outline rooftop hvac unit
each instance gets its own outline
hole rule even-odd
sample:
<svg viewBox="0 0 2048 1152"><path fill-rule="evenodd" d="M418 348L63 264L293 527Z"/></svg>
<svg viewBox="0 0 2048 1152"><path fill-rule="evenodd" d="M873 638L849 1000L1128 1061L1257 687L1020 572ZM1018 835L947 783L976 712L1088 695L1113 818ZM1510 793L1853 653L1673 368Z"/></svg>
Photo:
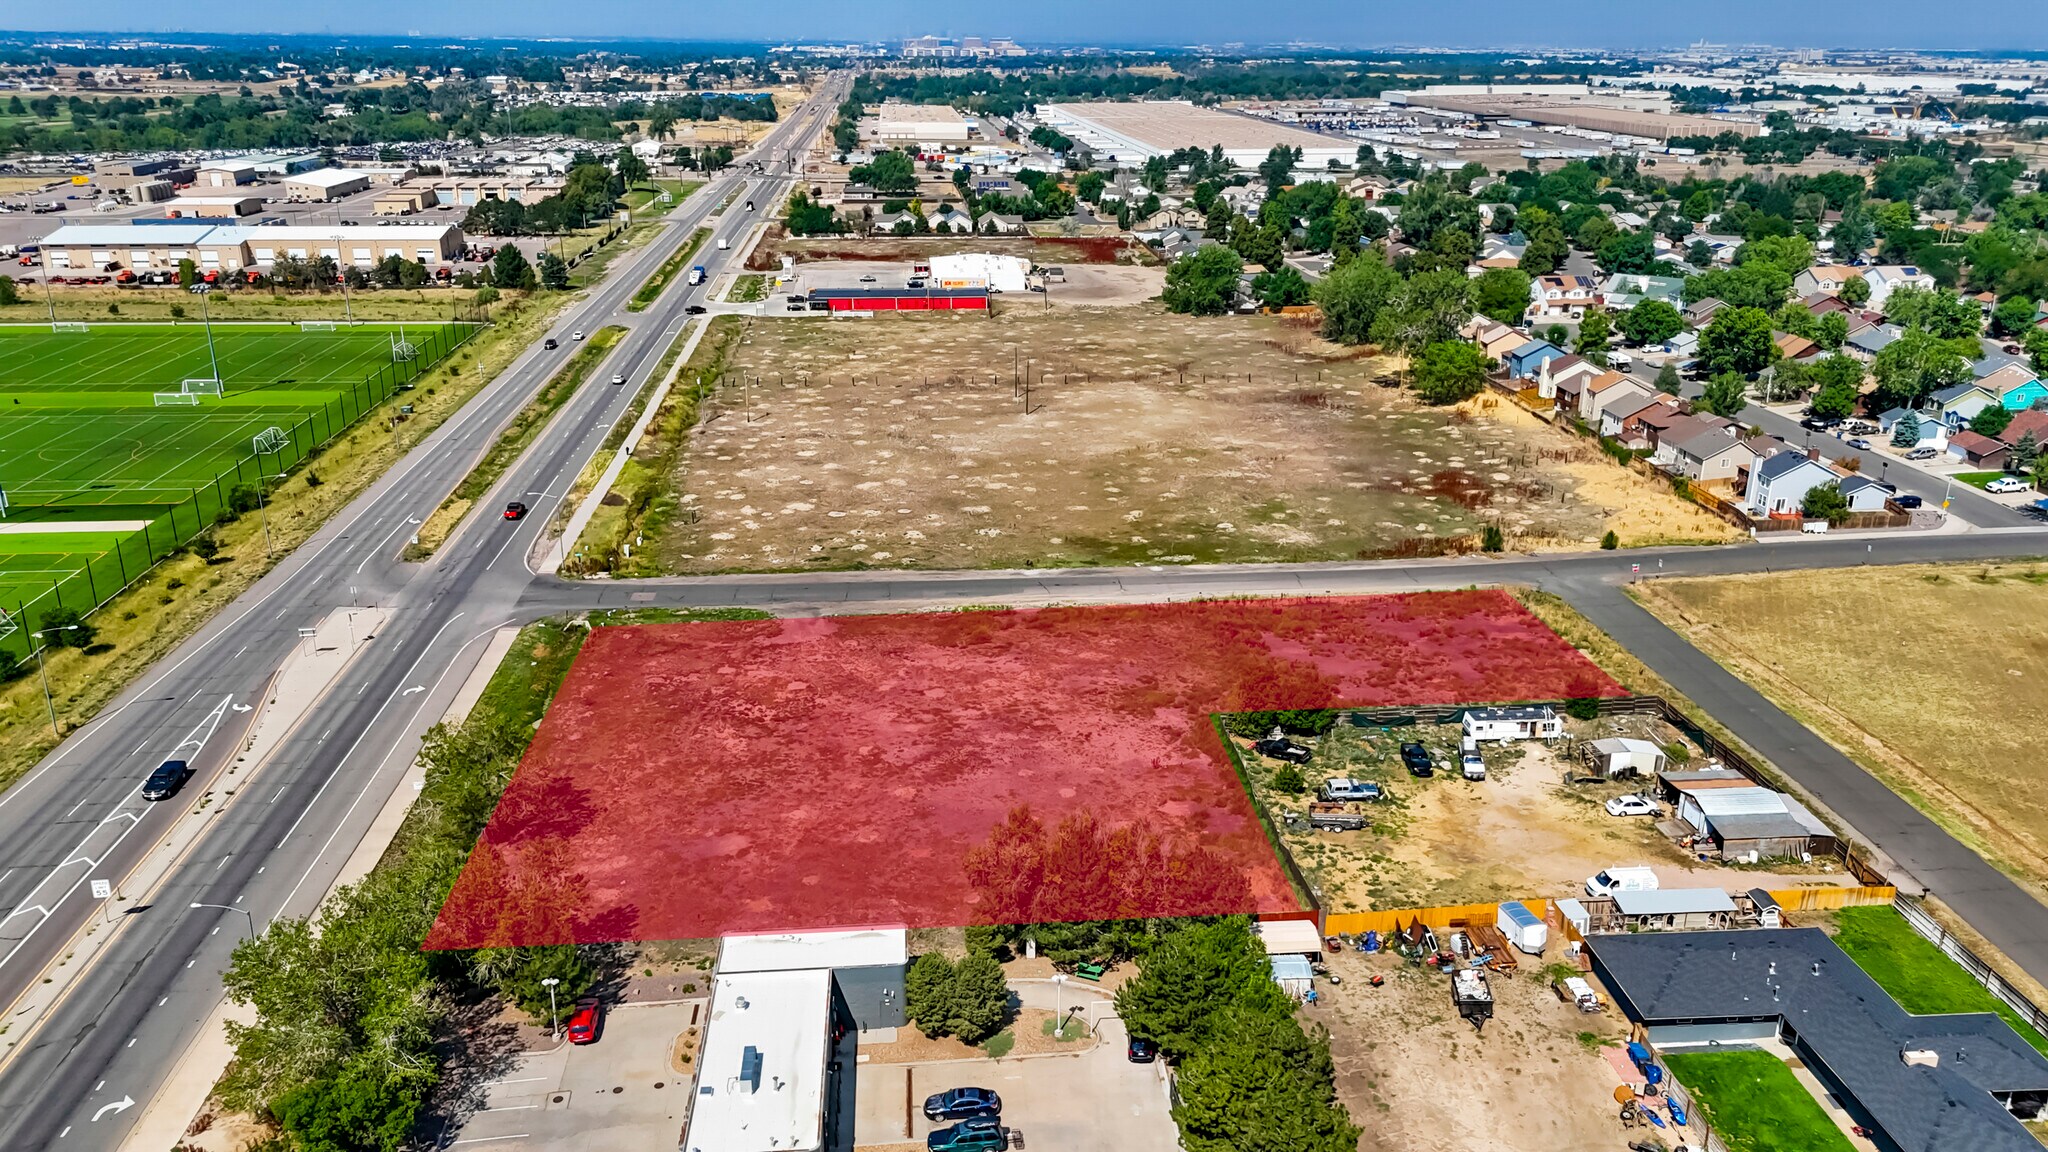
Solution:
<svg viewBox="0 0 2048 1152"><path fill-rule="evenodd" d="M749 1045L743 1048L738 1086L750 1094L757 1092L761 1081L763 1060L762 1055L756 1047Z"/></svg>

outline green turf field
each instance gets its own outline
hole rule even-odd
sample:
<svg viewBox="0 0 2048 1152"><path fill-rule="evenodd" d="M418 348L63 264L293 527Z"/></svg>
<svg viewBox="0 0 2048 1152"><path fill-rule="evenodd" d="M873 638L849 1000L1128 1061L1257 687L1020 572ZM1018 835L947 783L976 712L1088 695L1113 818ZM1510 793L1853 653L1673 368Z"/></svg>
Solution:
<svg viewBox="0 0 2048 1152"><path fill-rule="evenodd" d="M0 521L0 609L12 614L57 604L88 609L220 515L237 491L285 472L454 348L471 329L455 324L380 324L307 331L294 324L220 324L208 331L198 324L107 324L56 332L46 325L0 325L0 489L10 506ZM157 394L186 392L186 382L213 380L217 363L222 394L175 405L159 404ZM259 456L256 438L273 430L276 438ZM408 359L394 347L401 340L414 351Z"/></svg>

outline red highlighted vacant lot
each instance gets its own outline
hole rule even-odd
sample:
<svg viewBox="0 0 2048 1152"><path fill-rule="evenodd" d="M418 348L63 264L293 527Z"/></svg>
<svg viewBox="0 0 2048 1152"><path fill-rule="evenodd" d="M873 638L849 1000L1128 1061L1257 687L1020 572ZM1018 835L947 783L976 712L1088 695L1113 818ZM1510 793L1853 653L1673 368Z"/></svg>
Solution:
<svg viewBox="0 0 2048 1152"><path fill-rule="evenodd" d="M426 942L433 949L546 943L701 938L731 933L891 924L927 926L1291 910L1298 906L1209 719L1214 712L1417 703L1475 703L1621 694L1620 688L1502 592L1466 592L1344 599L1207 603L600 628L586 644Z"/></svg>

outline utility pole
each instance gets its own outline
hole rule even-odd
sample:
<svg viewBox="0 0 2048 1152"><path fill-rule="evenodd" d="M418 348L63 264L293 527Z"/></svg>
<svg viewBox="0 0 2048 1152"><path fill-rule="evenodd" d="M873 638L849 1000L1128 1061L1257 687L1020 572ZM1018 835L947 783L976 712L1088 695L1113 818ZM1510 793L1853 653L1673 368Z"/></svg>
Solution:
<svg viewBox="0 0 2048 1152"><path fill-rule="evenodd" d="M548 989L550 1000L550 1016L551 1020L550 1035L550 1040L558 1038L558 1026L555 989L559 982L559 978L549 977L541 981Z"/></svg>
<svg viewBox="0 0 2048 1152"><path fill-rule="evenodd" d="M341 281L342 293L344 298L345 322L351 326L353 325L352 308L350 301L348 281L348 270L350 266L344 264L344 254L343 239L338 233L334 237L336 244L336 255L335 259L338 276Z"/></svg>
<svg viewBox="0 0 2048 1152"><path fill-rule="evenodd" d="M205 329L213 378L217 383L221 380L214 340L210 324L210 307L208 303L209 291L201 292L203 322Z"/></svg>
<svg viewBox="0 0 2048 1152"><path fill-rule="evenodd" d="M62 733L59 727L43 661L42 650L49 645L45 644L39 646L31 645L36 658L39 676L45 698L50 723L54 734L61 738ZM29 634L32 640L42 638L53 632L80 630L81 625L70 625L43 629Z"/></svg>

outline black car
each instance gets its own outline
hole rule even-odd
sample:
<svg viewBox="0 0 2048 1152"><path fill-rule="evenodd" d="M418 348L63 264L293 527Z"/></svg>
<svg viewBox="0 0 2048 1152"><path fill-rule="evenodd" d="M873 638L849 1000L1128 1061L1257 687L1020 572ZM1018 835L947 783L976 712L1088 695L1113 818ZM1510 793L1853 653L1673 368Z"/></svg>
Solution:
<svg viewBox="0 0 2048 1152"><path fill-rule="evenodd" d="M1916 509L1923 506L1924 502L1922 496L1910 494L1898 494L1893 497L1893 502L1902 509Z"/></svg>
<svg viewBox="0 0 2048 1152"><path fill-rule="evenodd" d="M698 304L692 304L687 306L685 310L688 315L700 315L706 312L705 306Z"/></svg>
<svg viewBox="0 0 2048 1152"><path fill-rule="evenodd" d="M1399 749L1403 764L1412 775L1418 777L1431 777L1434 769L1429 753L1423 745L1417 742L1404 742Z"/></svg>
<svg viewBox="0 0 2048 1152"><path fill-rule="evenodd" d="M181 760L168 760L159 765L144 782L141 791L142 798L148 801L159 801L167 799L176 793L190 774L188 762Z"/></svg>
<svg viewBox="0 0 2048 1152"><path fill-rule="evenodd" d="M1812 431L1825 432L1834 428L1840 421L1814 416L1809 416L1800 421L1801 428Z"/></svg>
<svg viewBox="0 0 2048 1152"><path fill-rule="evenodd" d="M544 340L543 347L546 350L554 350L558 348L558 341L551 337Z"/></svg>
<svg viewBox="0 0 2048 1152"><path fill-rule="evenodd" d="M1285 739L1266 739L1255 742L1252 749L1259 755L1296 764L1306 764L1312 759L1312 750L1306 747Z"/></svg>
<svg viewBox="0 0 2048 1152"><path fill-rule="evenodd" d="M1002 1104L999 1095L992 1090L975 1087L963 1087L940 1092L927 1098L923 1106L924 1116L931 1121L961 1120L998 1117Z"/></svg>
<svg viewBox="0 0 2048 1152"><path fill-rule="evenodd" d="M1157 1059L1158 1049L1156 1042L1146 1039L1131 1037L1127 1045L1127 1059L1133 1063L1152 1063Z"/></svg>

